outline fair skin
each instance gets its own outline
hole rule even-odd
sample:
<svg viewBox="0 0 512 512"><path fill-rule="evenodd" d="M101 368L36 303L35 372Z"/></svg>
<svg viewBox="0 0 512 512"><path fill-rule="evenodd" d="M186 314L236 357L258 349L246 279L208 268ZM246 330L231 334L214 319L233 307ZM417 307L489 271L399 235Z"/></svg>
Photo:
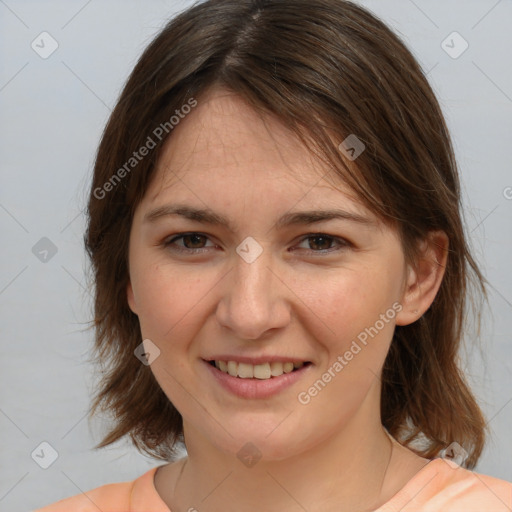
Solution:
<svg viewBox="0 0 512 512"><path fill-rule="evenodd" d="M155 176L134 215L130 239L128 303L140 322L142 338L151 340L161 352L149 367L165 393L182 415L188 457L158 469L154 487L173 512L195 509L201 512L224 510L253 511L255 507L268 511L370 511L388 500L428 462L390 439L380 423L380 373L396 326L414 322L428 309L440 285L448 245L444 233L435 233L424 243L424 257L414 268L406 263L398 234L363 207L351 191L275 119L258 115L235 94L215 89L198 99L198 105L173 131L160 158ZM273 359L306 363L301 369L269 381L291 378L288 384L264 396L265 379L233 377L210 365L209 360L224 359L262 364ZM379 329L326 385L306 403L297 400L343 356L360 333L377 324ZM335 208L350 213L352 217L278 226L277 221L285 214ZM230 227L168 214L163 208L175 204L209 210L229 219ZM263 252L250 263L235 251L248 236L253 238ZM242 463L236 454L247 442L261 458L252 468ZM247 385L238 394L234 390L242 379ZM387 312L386 322L375 323Z"/></svg>

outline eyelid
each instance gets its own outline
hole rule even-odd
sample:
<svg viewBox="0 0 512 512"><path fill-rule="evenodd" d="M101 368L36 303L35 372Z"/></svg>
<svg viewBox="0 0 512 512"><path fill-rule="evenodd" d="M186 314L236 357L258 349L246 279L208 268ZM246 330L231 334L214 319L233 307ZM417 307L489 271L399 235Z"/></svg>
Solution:
<svg viewBox="0 0 512 512"><path fill-rule="evenodd" d="M338 252L344 249L351 248L355 248L354 244L345 238L321 232L303 234L295 244L299 244L311 238L317 238L324 237L339 245L338 248L332 248L316 251L309 249L305 249L309 254L318 255L324 255ZM205 238L210 242L214 243L211 239L210 235L201 232L193 231L179 233L166 237L163 241L164 248L169 248L172 244L178 240L183 240L184 237L192 235L198 235ZM195 249L191 249L184 247L174 246L171 250L178 252L192 254L200 254L212 247L212 246Z"/></svg>
<svg viewBox="0 0 512 512"><path fill-rule="evenodd" d="M345 238L337 236L322 232L312 233L302 236L298 242L299 244L311 238L319 238L323 237L329 239L338 244L339 248L338 250L349 247L353 248L354 246L350 241ZM309 252L323 254L321 253L335 252L334 248L323 250L318 251L308 250Z"/></svg>
<svg viewBox="0 0 512 512"><path fill-rule="evenodd" d="M191 232L187 232L177 233L173 235L166 237L163 241L162 245L166 248L172 245L175 241L180 240L187 236L196 235L207 238L206 239L211 242L214 243L211 239L210 235L200 232L193 231ZM203 248L195 249L189 249L185 247L181 247L175 246L174 249L179 252L198 253L210 248L212 246Z"/></svg>

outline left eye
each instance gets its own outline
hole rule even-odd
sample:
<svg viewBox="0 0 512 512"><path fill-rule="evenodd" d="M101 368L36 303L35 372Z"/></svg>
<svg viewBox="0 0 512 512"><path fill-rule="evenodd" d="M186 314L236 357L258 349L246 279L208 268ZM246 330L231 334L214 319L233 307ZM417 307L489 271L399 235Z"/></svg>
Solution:
<svg viewBox="0 0 512 512"><path fill-rule="evenodd" d="M164 246L180 252L203 252L209 248L203 245L210 239L205 235L193 232L181 234L165 241ZM324 253L342 249L350 246L349 241L321 233L308 235L302 239L300 243L308 242L310 252L317 253ZM335 249L331 248L333 243L338 244L339 248ZM184 245L175 245L178 240L182 241Z"/></svg>
<svg viewBox="0 0 512 512"><path fill-rule="evenodd" d="M313 234L315 235L310 235L304 238L301 242L309 242L309 247L316 246L320 246L320 250L314 250L311 252L330 252L333 250L331 246L333 242L337 243L341 248L346 247L349 245L347 241L329 235L323 234ZM311 243L312 240L316 242Z"/></svg>

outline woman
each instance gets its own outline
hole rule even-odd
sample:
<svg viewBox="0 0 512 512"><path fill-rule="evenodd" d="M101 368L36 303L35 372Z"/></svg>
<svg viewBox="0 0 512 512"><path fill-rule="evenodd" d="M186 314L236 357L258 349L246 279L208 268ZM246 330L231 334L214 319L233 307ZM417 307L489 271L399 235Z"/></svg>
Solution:
<svg viewBox="0 0 512 512"><path fill-rule="evenodd" d="M39 509L43 512L80 510L168 512L233 510L382 511L511 511L512 484L472 472L485 442L485 420L456 362L471 283L484 290L483 280L467 246L461 219L458 175L449 136L439 105L420 67L401 41L379 20L361 7L342 0L256 1L210 0L196 5L170 21L140 57L109 120L98 151L90 197L86 245L94 268L96 345L105 373L92 408L112 411L115 423L100 448L128 435L138 449L167 462L131 482L107 485ZM180 442L186 443L187 457L175 461Z"/></svg>

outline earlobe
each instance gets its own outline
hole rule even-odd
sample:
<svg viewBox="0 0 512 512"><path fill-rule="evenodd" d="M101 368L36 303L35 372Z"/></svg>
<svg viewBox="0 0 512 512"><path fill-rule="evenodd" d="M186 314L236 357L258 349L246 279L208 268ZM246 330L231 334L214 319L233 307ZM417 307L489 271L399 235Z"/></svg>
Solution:
<svg viewBox="0 0 512 512"><path fill-rule="evenodd" d="M414 265L407 265L407 277L401 301L402 309L396 317L396 325L409 325L421 317L429 308L434 300L441 285L443 279L448 258L448 247L449 243L447 235L442 231L432 231L421 243L417 260Z"/></svg>
<svg viewBox="0 0 512 512"><path fill-rule="evenodd" d="M127 301L129 306L131 310L134 314L138 314L137 312L136 303L131 283L131 281L129 281L127 285L127 290L126 288L127 296Z"/></svg>

